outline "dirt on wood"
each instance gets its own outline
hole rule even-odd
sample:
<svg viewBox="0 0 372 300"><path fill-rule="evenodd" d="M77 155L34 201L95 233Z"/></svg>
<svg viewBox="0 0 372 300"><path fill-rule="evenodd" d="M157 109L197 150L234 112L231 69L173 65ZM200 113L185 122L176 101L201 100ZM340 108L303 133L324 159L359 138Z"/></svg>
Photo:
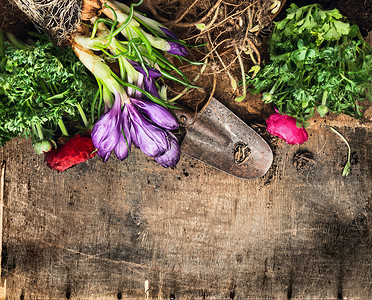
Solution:
<svg viewBox="0 0 372 300"><path fill-rule="evenodd" d="M371 119L363 123L346 116L329 115L325 118L314 118L310 123L309 130L310 140L303 146L291 146L266 133L265 120L273 110L270 105L264 105L258 96L250 96L238 103L234 99L241 94L241 87L234 91L226 72L212 73L223 68L216 57L215 65L208 66L197 82L205 91L194 90L182 97L182 101L201 106L211 93L257 131L273 148L274 162L268 173L262 178L251 181L240 180L183 155L176 169L166 170L134 148L129 160L122 162L112 159L104 163L97 157L62 173L57 173L46 166L42 157L31 151L31 141L15 139L2 148L0 158L7 163L5 180L3 257L2 282L7 279L9 299L143 299L275 299L371 299L371 259L372 231L371 188ZM171 22L191 7L199 18L204 17L205 7L211 8L217 1L182 1L148 0L146 12L168 20L171 28L183 39L190 37L188 31ZM347 178L341 176L347 153L346 145L326 127L330 125L337 126L352 146L352 170ZM241 75L238 60L228 69L237 82ZM182 69L192 78L199 70L195 66ZM258 48L262 57L267 36L263 34ZM252 63L249 54L243 57L248 69ZM173 3L172 11L165 11L165 3ZM234 54L228 52L223 56L227 63ZM192 52L195 58L200 58L199 49ZM361 7L370 1L355 1ZM182 90L175 85L174 94ZM149 283L149 290L145 290L145 281ZM323 3L330 8L331 0ZM343 3L343 10L350 11Z"/></svg>

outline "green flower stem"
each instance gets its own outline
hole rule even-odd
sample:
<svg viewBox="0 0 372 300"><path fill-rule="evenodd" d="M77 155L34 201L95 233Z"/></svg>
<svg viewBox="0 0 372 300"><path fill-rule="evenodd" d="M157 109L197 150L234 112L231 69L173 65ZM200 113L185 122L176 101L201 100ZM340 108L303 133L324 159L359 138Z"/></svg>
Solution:
<svg viewBox="0 0 372 300"><path fill-rule="evenodd" d="M343 135L340 134L337 130L332 127L329 127L332 131L338 135L347 146L348 148L348 158L343 170L342 175L343 176L347 176L349 174L351 166L351 150L350 146L348 142Z"/></svg>
<svg viewBox="0 0 372 300"><path fill-rule="evenodd" d="M126 71L125 67L124 62L125 59L121 57L119 58L118 59L120 74L120 78L123 80L125 80L126 75Z"/></svg>
<svg viewBox="0 0 372 300"><path fill-rule="evenodd" d="M134 14L134 19L138 22L150 32L152 32L150 33L156 37L160 37L158 33L154 30L145 22L140 18L136 16L136 11Z"/></svg>
<svg viewBox="0 0 372 300"><path fill-rule="evenodd" d="M163 70L160 70L161 74L166 78L177 82L183 85L187 86L188 90L190 88L200 88L200 87L192 85L193 84L189 84L189 83L178 78Z"/></svg>
<svg viewBox="0 0 372 300"><path fill-rule="evenodd" d="M95 117L95 109L97 100L100 96L102 99L101 88L100 86L97 90L97 91L91 104L91 117L92 123L94 123Z"/></svg>
<svg viewBox="0 0 372 300"><path fill-rule="evenodd" d="M131 10L127 19L124 23L111 34L112 37L116 37L116 35L117 35L128 26L131 21L133 18L134 10L131 5Z"/></svg>
<svg viewBox="0 0 372 300"><path fill-rule="evenodd" d="M62 119L59 119L58 122L58 124L63 135L65 136L69 136L69 135L65 126Z"/></svg>
<svg viewBox="0 0 372 300"><path fill-rule="evenodd" d="M83 121L85 127L88 127L89 123L89 122L79 102L77 105L77 108Z"/></svg>
<svg viewBox="0 0 372 300"><path fill-rule="evenodd" d="M6 35L8 39L13 45L19 49L25 50L29 48L30 47L26 44L20 41L16 38L14 34L7 32Z"/></svg>
<svg viewBox="0 0 372 300"><path fill-rule="evenodd" d="M147 38L141 30L137 27L132 27L132 29L139 37L143 42L146 48L149 55L152 56L152 47L149 40Z"/></svg>
<svg viewBox="0 0 372 300"><path fill-rule="evenodd" d="M101 115L101 113L102 103L104 102L103 97L103 93L104 93L103 89L103 85L101 81L97 78L96 78L98 86L99 95L99 99L97 111L97 119L99 119ZM95 108L92 103L91 111L92 117L92 123L95 120L94 115L94 110Z"/></svg>
<svg viewBox="0 0 372 300"><path fill-rule="evenodd" d="M329 92L325 91L323 92L322 101L322 105L325 106L326 106L326 104L328 93Z"/></svg>
<svg viewBox="0 0 372 300"><path fill-rule="evenodd" d="M125 29L127 25L129 25L133 18L134 14L134 7L140 6L142 4L143 0L140 0L139 2L135 4L131 4L129 14L127 20L116 29L112 34L111 33L112 37L114 37L120 33L121 31Z"/></svg>
<svg viewBox="0 0 372 300"><path fill-rule="evenodd" d="M44 136L41 125L39 124L41 123L36 123L36 128L38 136L41 141L44 139Z"/></svg>
<svg viewBox="0 0 372 300"><path fill-rule="evenodd" d="M278 82L277 80L271 89L269 93L272 95L273 95L276 90L278 86L281 82L281 80L278 80Z"/></svg>
<svg viewBox="0 0 372 300"><path fill-rule="evenodd" d="M4 57L5 55L5 36L4 31L0 30L0 57Z"/></svg>
<svg viewBox="0 0 372 300"><path fill-rule="evenodd" d="M111 10L114 16L113 25L112 23L109 36L109 39L108 43L104 46L102 47L106 48L110 46L108 45L110 45L113 38L113 33L116 26L118 22L117 19L117 15L114 9L108 5L107 4L105 1L105 7L106 7Z"/></svg>
<svg viewBox="0 0 372 300"><path fill-rule="evenodd" d="M98 30L98 27L100 23L103 23L107 25L111 26L113 25L113 21L104 19L102 18L97 18L94 23L92 31L91 38L94 38Z"/></svg>
<svg viewBox="0 0 372 300"><path fill-rule="evenodd" d="M193 83L196 83L197 81L204 72L208 64L208 57L207 59L206 57L205 62L200 70L200 71L196 76L193 81ZM180 94L176 96L169 100L169 102L173 102L180 98L181 97L186 93L188 89L186 87Z"/></svg>
<svg viewBox="0 0 372 300"><path fill-rule="evenodd" d="M148 70L146 66L142 57L141 53L136 45L133 42L133 46L132 44L135 54L139 61L146 74L147 78L149 75Z"/></svg>

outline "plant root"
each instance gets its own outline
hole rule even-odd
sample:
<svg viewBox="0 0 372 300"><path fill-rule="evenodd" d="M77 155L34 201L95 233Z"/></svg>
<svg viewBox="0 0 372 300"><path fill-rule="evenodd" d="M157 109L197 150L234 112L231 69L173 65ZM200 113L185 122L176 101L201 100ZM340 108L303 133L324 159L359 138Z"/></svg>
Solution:
<svg viewBox="0 0 372 300"><path fill-rule="evenodd" d="M147 7L155 17L171 28L181 28L186 29L185 40L190 44L197 45L206 44L206 47L198 47L194 49L201 57L202 61L208 58L211 68L203 75L215 75L224 72L229 78L233 89L237 91L237 81L233 76L240 70L250 70L246 67L241 66L249 64L258 70L261 63L260 47L263 41L271 32L273 18L279 13L285 2L276 0L184 0L180 9L180 0L153 0ZM241 80L246 80L243 74Z"/></svg>

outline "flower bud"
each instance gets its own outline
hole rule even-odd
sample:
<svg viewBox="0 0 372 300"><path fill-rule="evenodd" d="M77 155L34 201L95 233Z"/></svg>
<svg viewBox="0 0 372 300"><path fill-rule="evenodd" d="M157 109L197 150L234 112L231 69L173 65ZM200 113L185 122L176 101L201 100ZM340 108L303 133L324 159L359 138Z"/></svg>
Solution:
<svg viewBox="0 0 372 300"><path fill-rule="evenodd" d="M177 120L168 109L162 106L151 101L143 100L138 100L131 97L131 101L140 112L148 118L151 122L160 127L166 129L170 130L174 130L178 129L179 125Z"/></svg>
<svg viewBox="0 0 372 300"><path fill-rule="evenodd" d="M144 87L145 91L149 92L152 95L157 98L161 97L159 95L159 94L158 90L156 86L155 81L153 78L145 76L144 81Z"/></svg>
<svg viewBox="0 0 372 300"><path fill-rule="evenodd" d="M168 44L169 42L170 49L166 51L168 52L168 53L181 56L185 56L188 55L188 51L187 50L183 45L173 42L169 41Z"/></svg>
<svg viewBox="0 0 372 300"><path fill-rule="evenodd" d="M323 117L328 111L328 110L327 106L323 105L321 105L317 107L317 110L320 116Z"/></svg>
<svg viewBox="0 0 372 300"><path fill-rule="evenodd" d="M272 102L272 94L270 93L265 92L264 94L263 92L262 98L263 96L262 100L266 103L268 103Z"/></svg>
<svg viewBox="0 0 372 300"><path fill-rule="evenodd" d="M97 150L97 155L105 161L109 158L112 150L114 150L120 138L120 134L121 104L121 99L119 93L115 93L115 100L114 104L111 109L100 118L93 127L91 135L93 144Z"/></svg>
<svg viewBox="0 0 372 300"><path fill-rule="evenodd" d="M149 122L133 104L126 104L131 121L130 134L134 145L141 149L142 152L148 156L153 157L159 156L163 154L170 149L170 145L168 139L168 135L165 130Z"/></svg>
<svg viewBox="0 0 372 300"><path fill-rule="evenodd" d="M162 26L157 27L160 28L162 31L166 36L167 37L174 38L172 39L179 40L177 36L171 31L167 28L161 25Z"/></svg>
<svg viewBox="0 0 372 300"><path fill-rule="evenodd" d="M136 61L129 59L126 60L132 65L135 70L139 72L145 76L147 76L146 71L145 71L140 63ZM148 76L152 78L157 78L161 76L161 75L160 71L154 68L147 66L146 66L147 68Z"/></svg>
<svg viewBox="0 0 372 300"><path fill-rule="evenodd" d="M170 132L168 132L169 136L168 137L170 143L170 147L168 151L165 152L165 153L154 158L157 163L158 163L165 168L171 167L172 168L176 166L180 158L181 153L179 144L177 138Z"/></svg>
<svg viewBox="0 0 372 300"><path fill-rule="evenodd" d="M52 143L48 140L43 140L40 142L36 143L33 145L34 149L35 150L37 154L43 154L49 152L52 148Z"/></svg>

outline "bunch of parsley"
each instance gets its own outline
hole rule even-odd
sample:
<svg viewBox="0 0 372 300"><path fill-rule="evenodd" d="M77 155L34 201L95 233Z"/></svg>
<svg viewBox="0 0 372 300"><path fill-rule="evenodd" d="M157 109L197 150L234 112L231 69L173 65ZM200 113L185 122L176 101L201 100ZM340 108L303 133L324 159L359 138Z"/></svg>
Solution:
<svg viewBox="0 0 372 300"><path fill-rule="evenodd" d="M55 47L45 35L38 35L38 39L32 46L28 46L24 43L20 42L11 43L7 41L1 43L0 62L0 147L14 137L21 136L33 139L34 143L44 139L53 140L58 129L58 124L63 124L62 119L80 122L81 118L77 109L79 105L84 111L89 111L91 102L97 89L95 83L86 72L84 65L80 62L71 49L63 49Z"/></svg>
<svg viewBox="0 0 372 300"><path fill-rule="evenodd" d="M292 3L285 19L277 23L269 43L270 62L260 71L254 79L247 78L248 82L254 86L253 93L257 94L263 92L263 101L275 104L279 111L296 118L299 124L307 126L307 120L314 114L315 108L322 117L329 111L338 114L343 113L358 118L362 116L361 109L357 102L366 99L371 100L372 56L371 48L363 39L356 25L350 25L337 9L325 11L317 4L299 7Z"/></svg>

